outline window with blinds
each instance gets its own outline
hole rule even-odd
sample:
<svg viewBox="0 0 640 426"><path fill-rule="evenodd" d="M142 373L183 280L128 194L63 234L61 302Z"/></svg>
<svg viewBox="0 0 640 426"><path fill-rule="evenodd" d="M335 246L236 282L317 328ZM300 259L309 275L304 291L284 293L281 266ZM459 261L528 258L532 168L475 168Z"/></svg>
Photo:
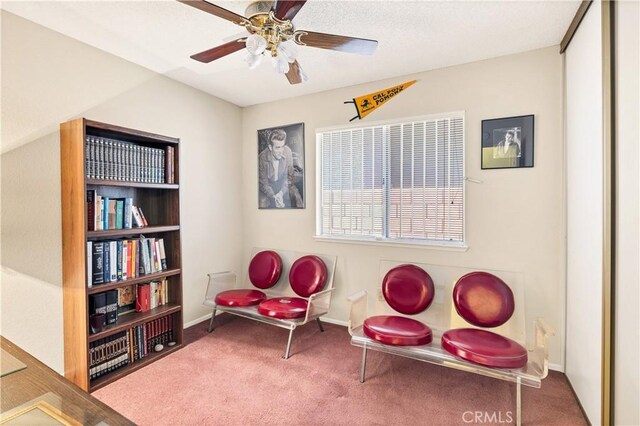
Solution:
<svg viewBox="0 0 640 426"><path fill-rule="evenodd" d="M389 124L321 132L317 134L318 152L318 175L319 194L317 231L319 236L378 240L433 241L464 242L464 113L442 116Z"/></svg>

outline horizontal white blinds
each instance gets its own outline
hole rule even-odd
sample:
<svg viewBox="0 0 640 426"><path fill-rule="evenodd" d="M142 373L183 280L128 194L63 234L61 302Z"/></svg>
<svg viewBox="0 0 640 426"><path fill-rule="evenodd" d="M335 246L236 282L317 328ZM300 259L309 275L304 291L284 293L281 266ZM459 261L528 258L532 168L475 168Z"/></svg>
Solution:
<svg viewBox="0 0 640 426"><path fill-rule="evenodd" d="M464 120L461 115L443 118L319 133L321 158L320 179L322 191L319 217L322 221L320 228L321 235L368 236L399 240L411 239L445 241L463 241L464 220L463 175Z"/></svg>
<svg viewBox="0 0 640 426"><path fill-rule="evenodd" d="M324 133L321 135L322 153L321 181L322 193L322 235L354 235L383 236L384 207L383 198L383 172L384 156L383 131L382 127L376 127Z"/></svg>

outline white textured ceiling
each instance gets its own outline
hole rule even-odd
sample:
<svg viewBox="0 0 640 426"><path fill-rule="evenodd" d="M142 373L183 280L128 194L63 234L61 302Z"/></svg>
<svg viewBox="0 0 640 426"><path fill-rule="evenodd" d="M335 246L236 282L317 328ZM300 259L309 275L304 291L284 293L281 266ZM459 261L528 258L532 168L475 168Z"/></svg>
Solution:
<svg viewBox="0 0 640 426"><path fill-rule="evenodd" d="M276 74L269 61L264 61L256 70L249 70L243 60L244 51L237 52L208 64L203 64L188 58L193 54L229 41L229 37L241 33L244 28L176 1L98 1L2 1L2 8L17 15L238 105L245 106L475 61L559 44L579 5L580 0L566 1L335 1L309 0L292 21L297 29L375 39L380 42L373 56L362 56L309 47L299 46L299 62L310 79L304 83L291 86L284 76ZM243 16L249 1L209 1Z"/></svg>

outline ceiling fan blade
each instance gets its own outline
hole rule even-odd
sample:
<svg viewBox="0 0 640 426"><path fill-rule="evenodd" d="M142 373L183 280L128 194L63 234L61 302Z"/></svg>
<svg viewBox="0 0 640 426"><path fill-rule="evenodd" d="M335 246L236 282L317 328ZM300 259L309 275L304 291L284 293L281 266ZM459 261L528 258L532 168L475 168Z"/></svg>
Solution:
<svg viewBox="0 0 640 426"><path fill-rule="evenodd" d="M243 25L251 23L246 18L242 16L223 8L203 0L176 0L182 3L219 17L232 22L238 25Z"/></svg>
<svg viewBox="0 0 640 426"><path fill-rule="evenodd" d="M306 2L306 0L298 1L284 1L277 0L276 3L272 9L276 18L280 20L292 20L303 6Z"/></svg>
<svg viewBox="0 0 640 426"><path fill-rule="evenodd" d="M235 40L213 48L198 53L191 56L192 59L205 63L209 63L215 60L240 50L245 47L245 38Z"/></svg>
<svg viewBox="0 0 640 426"><path fill-rule="evenodd" d="M296 31L294 34L294 40L297 44L320 48L333 50L350 53L369 55L373 54L379 42L374 40L322 33L307 31Z"/></svg>
<svg viewBox="0 0 640 426"><path fill-rule="evenodd" d="M297 60L290 64L289 70L286 74L287 79L292 85L301 83L308 80L306 75L300 66Z"/></svg>

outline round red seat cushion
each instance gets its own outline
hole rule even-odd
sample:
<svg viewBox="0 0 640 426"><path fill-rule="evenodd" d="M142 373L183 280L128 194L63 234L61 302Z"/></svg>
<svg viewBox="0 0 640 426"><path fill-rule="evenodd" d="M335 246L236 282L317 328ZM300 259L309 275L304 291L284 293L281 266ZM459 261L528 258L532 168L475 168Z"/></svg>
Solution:
<svg viewBox="0 0 640 426"><path fill-rule="evenodd" d="M528 360L527 350L518 343L508 338L486 330L468 328L449 330L443 334L441 339L442 347L453 355L474 363L493 368L506 368L511 369L520 368L526 365Z"/></svg>
<svg viewBox="0 0 640 426"><path fill-rule="evenodd" d="M238 290L230 290L219 293L215 296L215 301L217 305L236 307L252 306L257 305L261 302L266 299L266 295L262 292L257 290L240 289Z"/></svg>
<svg viewBox="0 0 640 426"><path fill-rule="evenodd" d="M363 332L370 338L385 344L397 346L416 346L428 344L432 341L432 331L428 326L414 319L398 316L374 316L368 318L364 321Z"/></svg>
<svg viewBox="0 0 640 426"><path fill-rule="evenodd" d="M296 319L305 317L308 306L308 302L304 299L293 297L282 297L278 298L273 298L261 302L258 307L258 312L263 315L269 317L281 319Z"/></svg>
<svg viewBox="0 0 640 426"><path fill-rule="evenodd" d="M280 278L282 270L282 261L280 256L274 251L267 250L257 253L252 259L248 267L248 271L250 282L256 287L262 289L267 289L272 287L277 283Z"/></svg>

